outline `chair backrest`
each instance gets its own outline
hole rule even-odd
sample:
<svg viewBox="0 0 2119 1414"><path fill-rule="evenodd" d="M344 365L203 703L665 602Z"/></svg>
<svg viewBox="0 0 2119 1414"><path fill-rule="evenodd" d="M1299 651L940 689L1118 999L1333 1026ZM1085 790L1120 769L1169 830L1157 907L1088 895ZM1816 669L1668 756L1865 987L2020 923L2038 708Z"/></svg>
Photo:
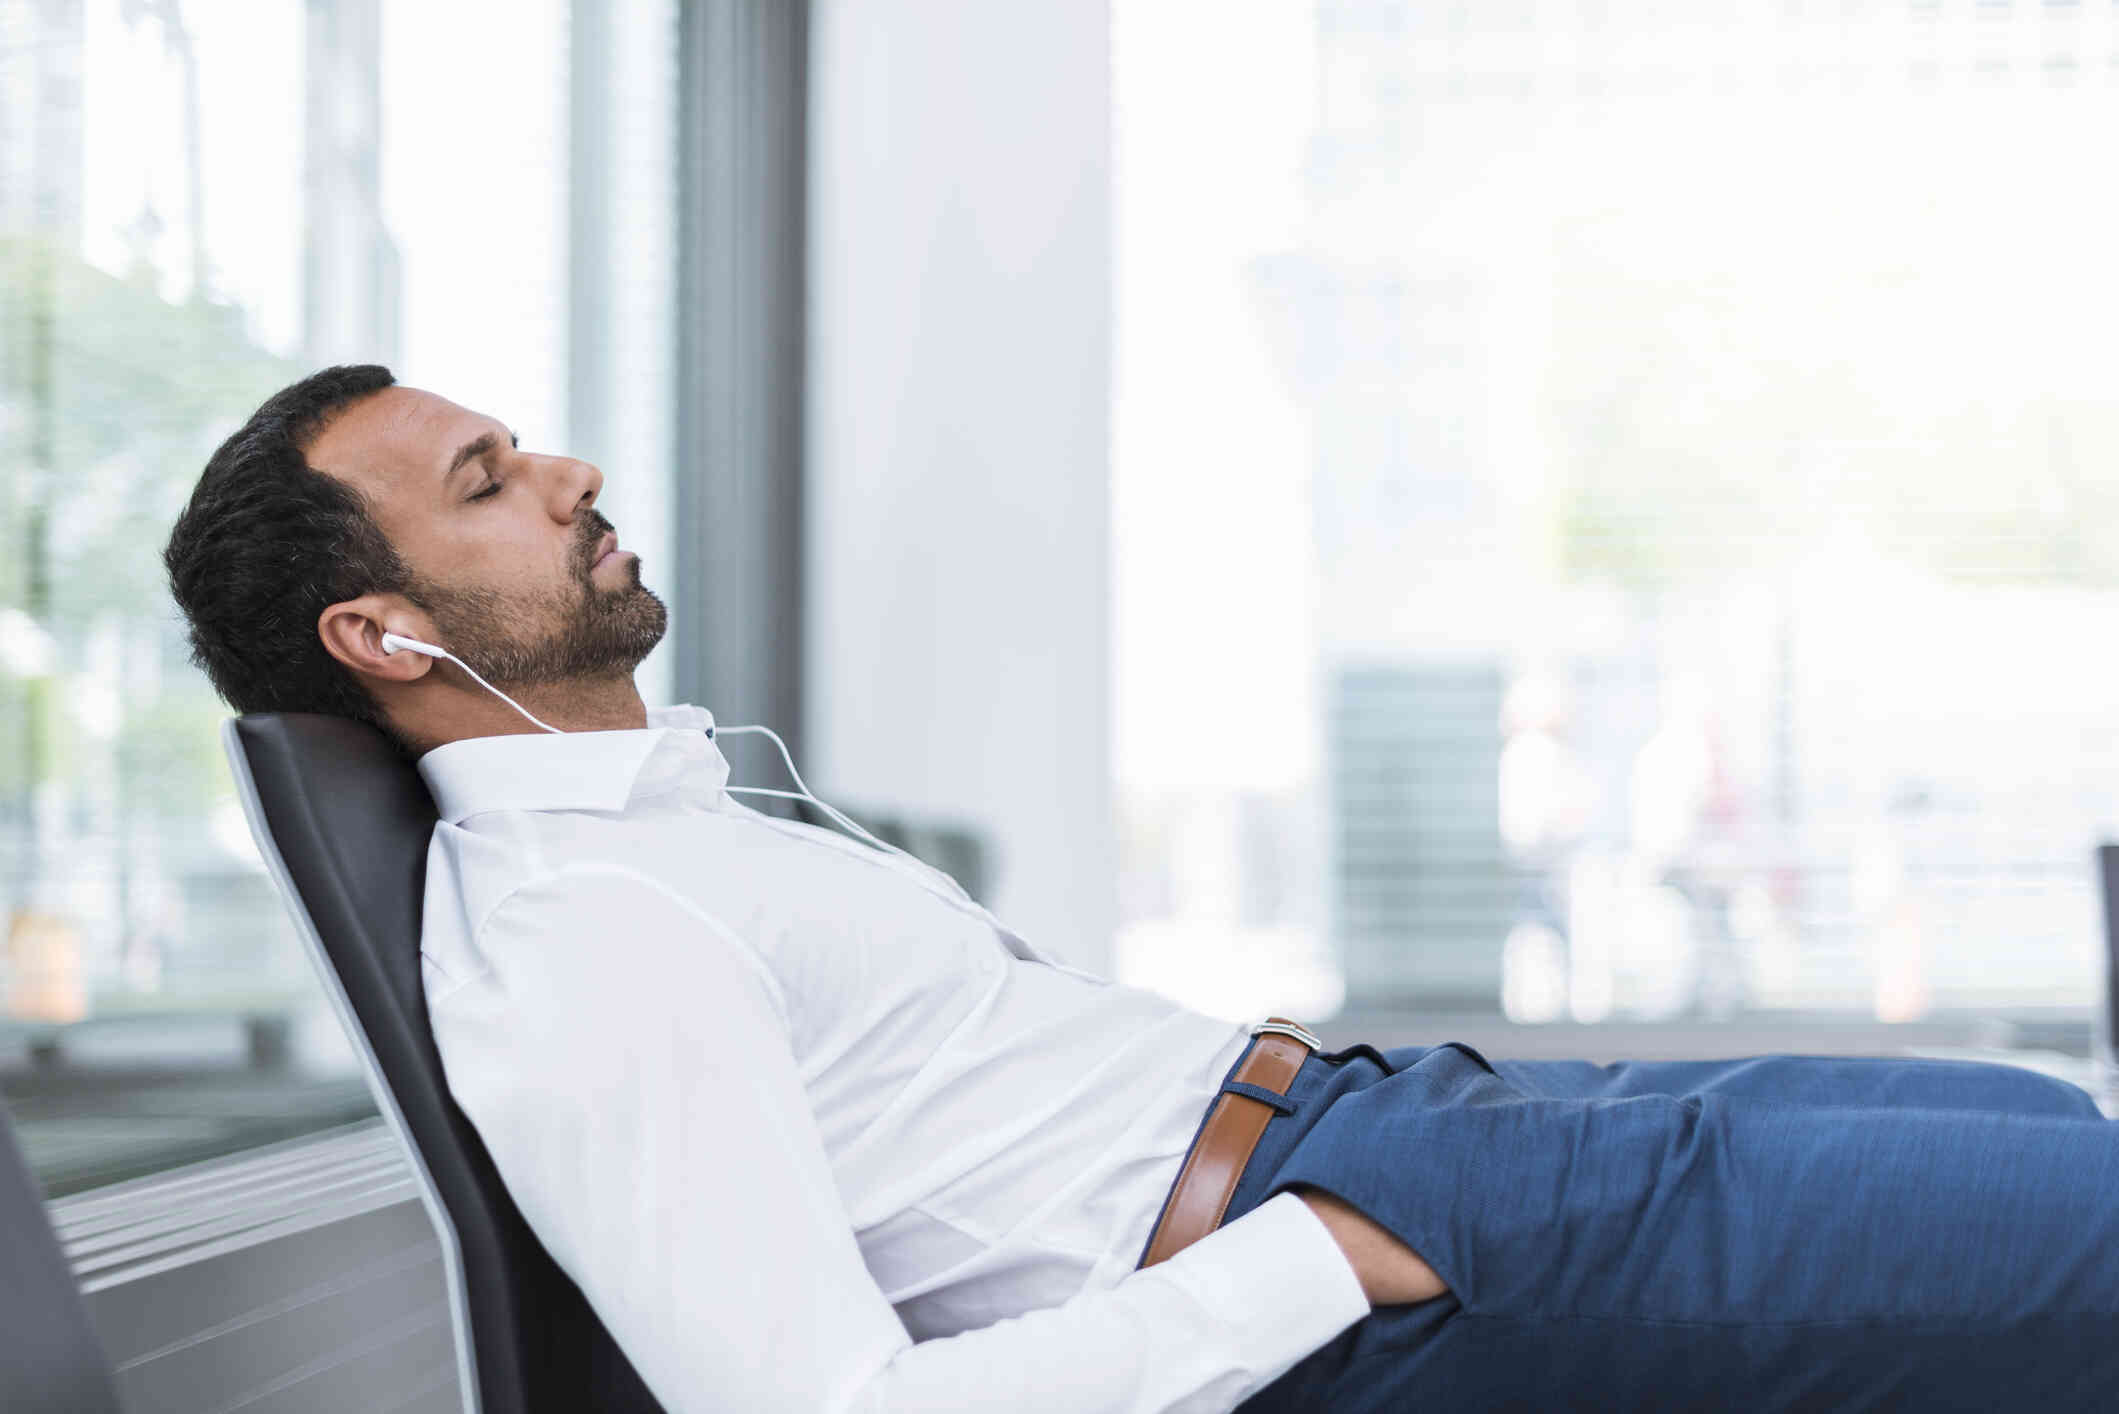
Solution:
<svg viewBox="0 0 2119 1414"><path fill-rule="evenodd" d="M526 1414L593 1409L621 1414L662 1414L661 1408L575 1285L545 1252L511 1200L479 1136L450 1096L425 1009L419 952L426 857L437 814L421 777L378 730L364 723L325 714L247 714L225 724L224 742L253 835L369 1073L379 1107L407 1146L440 1238L453 1303L465 1409L483 1414Z"/></svg>
<svg viewBox="0 0 2119 1414"><path fill-rule="evenodd" d="M17 1148L4 1109L0 1109L0 1408L11 1414L119 1414L120 1408L107 1360L47 1216L42 1191Z"/></svg>

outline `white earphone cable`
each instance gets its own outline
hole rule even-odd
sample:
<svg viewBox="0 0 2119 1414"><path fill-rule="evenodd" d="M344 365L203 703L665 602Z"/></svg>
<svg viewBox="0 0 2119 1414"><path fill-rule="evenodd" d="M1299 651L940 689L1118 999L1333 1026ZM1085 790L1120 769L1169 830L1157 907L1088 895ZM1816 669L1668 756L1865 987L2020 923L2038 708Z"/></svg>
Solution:
<svg viewBox="0 0 2119 1414"><path fill-rule="evenodd" d="M958 895L969 901L969 896L953 878L906 851L877 837L842 812L811 794L783 740L767 726L749 725L709 727L708 739L718 734L760 734L772 740L798 789L797 793L758 787L722 787L727 794L750 794L806 801L854 835L877 848L899 856L946 881ZM504 701L525 718L548 733L565 734L563 730L543 722L444 648L387 632L381 641L386 652L408 649L453 662L482 687Z"/></svg>
<svg viewBox="0 0 2119 1414"><path fill-rule="evenodd" d="M716 734L760 734L772 740L801 794L775 791L752 787L723 787L731 793L769 794L785 798L806 800L847 829L878 848L900 856L926 869L931 867L907 852L878 838L843 813L810 793L782 739L768 727L757 725L724 726L716 724Z"/></svg>
<svg viewBox="0 0 2119 1414"><path fill-rule="evenodd" d="M780 792L770 793L807 800L843 826L870 843L902 858L945 882L956 895L968 903L976 902L953 877L907 851L878 838L836 808L822 801L810 793L782 739L767 726L754 725L716 726L717 733L745 734L750 733L764 735L774 743L802 795ZM728 791L742 791L750 793L765 793L763 788L723 788Z"/></svg>
<svg viewBox="0 0 2119 1414"><path fill-rule="evenodd" d="M393 644L434 657L440 657L454 663L482 687L500 698L535 725L550 733L563 734L563 730L542 722L512 698L492 685L452 653L435 645L428 644L393 633L384 633L382 641L385 652L394 652Z"/></svg>

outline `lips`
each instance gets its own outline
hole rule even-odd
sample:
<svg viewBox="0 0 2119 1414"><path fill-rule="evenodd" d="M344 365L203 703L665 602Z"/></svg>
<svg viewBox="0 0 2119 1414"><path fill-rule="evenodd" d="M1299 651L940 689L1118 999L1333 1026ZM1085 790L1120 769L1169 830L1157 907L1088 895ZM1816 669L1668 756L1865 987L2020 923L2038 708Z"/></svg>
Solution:
<svg viewBox="0 0 2119 1414"><path fill-rule="evenodd" d="M615 533L607 533L597 544L595 557L592 563L592 568L618 549L618 543Z"/></svg>

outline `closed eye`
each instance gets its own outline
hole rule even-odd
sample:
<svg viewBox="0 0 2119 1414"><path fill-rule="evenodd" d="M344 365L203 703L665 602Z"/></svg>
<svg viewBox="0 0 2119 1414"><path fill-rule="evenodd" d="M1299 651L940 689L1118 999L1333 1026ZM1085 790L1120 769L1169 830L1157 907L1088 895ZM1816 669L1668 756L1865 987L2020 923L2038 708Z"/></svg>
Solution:
<svg viewBox="0 0 2119 1414"><path fill-rule="evenodd" d="M483 500L497 493L502 488L502 484L494 480L484 489L467 498L470 501ZM519 434L510 429L510 447L518 450L520 446Z"/></svg>

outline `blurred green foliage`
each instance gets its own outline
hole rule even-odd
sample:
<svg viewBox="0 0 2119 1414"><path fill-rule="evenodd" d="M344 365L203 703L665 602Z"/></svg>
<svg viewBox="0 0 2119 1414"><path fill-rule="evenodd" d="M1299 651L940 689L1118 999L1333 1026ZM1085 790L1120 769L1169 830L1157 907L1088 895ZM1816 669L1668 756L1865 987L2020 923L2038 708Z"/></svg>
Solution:
<svg viewBox="0 0 2119 1414"><path fill-rule="evenodd" d="M67 779L80 768L85 738L63 706L84 667L83 648L100 623L126 622L125 651L158 655L158 690L147 698L121 697L116 749L130 800L173 819L191 818L230 790L216 732L227 711L188 659L181 617L169 595L159 553L207 458L266 396L302 374L297 363L256 346L239 305L163 298L149 266L120 278L87 263L68 245L37 234L0 235L0 546L0 605L31 612L56 645L51 678L22 678L0 665L0 715L18 749L0 752L0 794L17 795L39 780ZM48 592L35 604L28 567L42 560ZM33 760L18 745L40 741Z"/></svg>
<svg viewBox="0 0 2119 1414"><path fill-rule="evenodd" d="M1771 281L1680 271L1612 270L1578 250L1577 279L1556 282L1549 386L1571 395L1548 403L1545 445L1569 449L1544 510L1547 555L1563 579L1600 579L1641 588L1728 576L1782 574L1828 545L1857 545L1890 561L1958 581L2103 587L2119 585L2119 481L2107 473L2119 455L2119 402L1987 386L1982 369L1994 351L1952 348L1947 331L1959 292L1945 273L1850 265L1830 295L1845 324L1809 328L1814 312L1774 304ZM1907 331L1935 331L1916 361L1891 352ZM1761 357L1760 350L1814 348L1802 361Z"/></svg>

